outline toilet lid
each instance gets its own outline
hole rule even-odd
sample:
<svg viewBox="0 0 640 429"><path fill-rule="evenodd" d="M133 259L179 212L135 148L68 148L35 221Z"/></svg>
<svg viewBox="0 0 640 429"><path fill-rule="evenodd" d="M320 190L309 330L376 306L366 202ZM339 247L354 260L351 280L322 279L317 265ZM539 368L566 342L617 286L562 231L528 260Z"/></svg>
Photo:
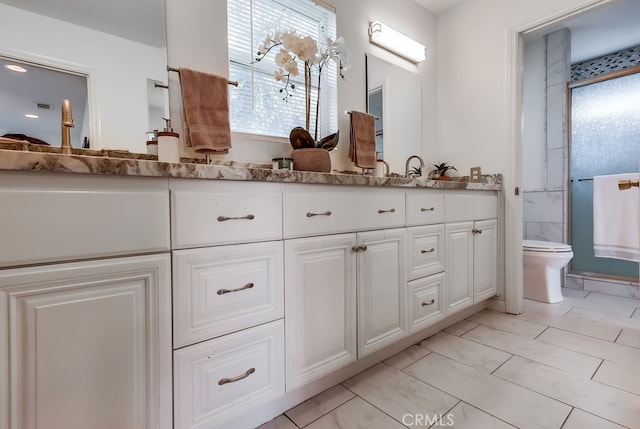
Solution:
<svg viewBox="0 0 640 429"><path fill-rule="evenodd" d="M571 245L563 243L547 242L543 241L527 240L523 240L523 250L533 251L540 252L549 252L553 253L566 252L571 252L572 250Z"/></svg>

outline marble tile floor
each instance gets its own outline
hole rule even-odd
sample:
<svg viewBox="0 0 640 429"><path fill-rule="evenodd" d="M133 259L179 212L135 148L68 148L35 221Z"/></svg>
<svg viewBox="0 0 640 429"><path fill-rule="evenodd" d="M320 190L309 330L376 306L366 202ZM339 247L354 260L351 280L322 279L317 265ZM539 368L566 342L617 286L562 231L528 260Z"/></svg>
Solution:
<svg viewBox="0 0 640 429"><path fill-rule="evenodd" d="M565 301L556 305L525 300L524 313L516 316L485 310L466 319L306 401L262 426L258 429L349 429L440 428L473 429L496 428L534 428L565 429L640 428L640 300L564 288Z"/></svg>

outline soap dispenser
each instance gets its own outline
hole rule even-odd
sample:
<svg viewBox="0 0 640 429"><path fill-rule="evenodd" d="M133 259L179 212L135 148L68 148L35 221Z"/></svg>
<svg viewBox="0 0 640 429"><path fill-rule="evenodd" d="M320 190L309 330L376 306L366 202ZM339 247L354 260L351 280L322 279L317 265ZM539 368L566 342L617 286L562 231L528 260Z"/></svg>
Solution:
<svg viewBox="0 0 640 429"><path fill-rule="evenodd" d="M158 132L158 161L176 163L180 162L180 158L179 135L173 131L171 124L171 120L166 118L162 118L166 121L166 125L163 131Z"/></svg>

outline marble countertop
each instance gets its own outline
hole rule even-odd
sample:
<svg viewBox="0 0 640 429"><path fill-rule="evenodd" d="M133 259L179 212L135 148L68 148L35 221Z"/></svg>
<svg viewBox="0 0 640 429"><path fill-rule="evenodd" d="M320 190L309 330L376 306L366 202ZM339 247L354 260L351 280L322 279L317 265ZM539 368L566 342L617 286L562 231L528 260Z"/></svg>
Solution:
<svg viewBox="0 0 640 429"><path fill-rule="evenodd" d="M53 153L0 149L0 170L25 171L128 176L185 178L198 179L317 184L390 187L407 187L443 189L502 190L502 174L483 175L480 182L468 182L468 176L447 181L422 178L392 177L381 177L343 172L323 173L281 170L274 170L268 165L247 164L232 162L209 164L190 162L170 163L147 159L135 159L101 156L89 156L76 154L64 155Z"/></svg>

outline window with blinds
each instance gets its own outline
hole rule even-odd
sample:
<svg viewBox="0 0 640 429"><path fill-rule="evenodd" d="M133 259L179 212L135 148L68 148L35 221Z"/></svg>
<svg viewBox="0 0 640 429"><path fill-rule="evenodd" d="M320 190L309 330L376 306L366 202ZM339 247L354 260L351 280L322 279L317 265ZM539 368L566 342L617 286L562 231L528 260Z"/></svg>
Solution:
<svg viewBox="0 0 640 429"><path fill-rule="evenodd" d="M272 51L266 58L259 62L255 61L258 46L269 33L294 29L303 35L312 37L322 45L328 36L334 41L336 37L336 25L335 12L311 0L228 0L228 26L229 78L240 85L229 92L230 104L230 119L232 132L281 137L288 137L291 129L297 126L305 127L305 96L303 67L298 76L291 78L296 87L288 98L280 89L284 86L273 78L277 68L274 60L276 52ZM320 103L318 111L318 138L337 131L337 65L331 61L323 68ZM312 70L311 115L309 132L313 135L316 111L317 89L317 70Z"/></svg>

